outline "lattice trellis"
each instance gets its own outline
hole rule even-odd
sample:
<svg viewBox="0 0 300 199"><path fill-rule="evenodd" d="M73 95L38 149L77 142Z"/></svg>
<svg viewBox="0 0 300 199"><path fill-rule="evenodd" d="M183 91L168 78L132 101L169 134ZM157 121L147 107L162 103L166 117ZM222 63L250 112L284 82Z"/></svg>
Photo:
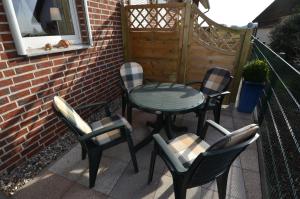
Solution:
<svg viewBox="0 0 300 199"><path fill-rule="evenodd" d="M178 27L182 20L182 11L183 7L170 8L168 7L141 7L137 8L132 8L128 9L128 27L131 29L158 29L163 31L176 29Z"/></svg>
<svg viewBox="0 0 300 199"><path fill-rule="evenodd" d="M231 53L235 53L239 48L240 44L240 34L233 31L228 30L224 27L220 27L220 25L216 24L212 21L211 21L204 17L204 13L203 15L197 8L193 8L192 16L193 24L193 35L196 36L197 40L206 45L227 52Z"/></svg>

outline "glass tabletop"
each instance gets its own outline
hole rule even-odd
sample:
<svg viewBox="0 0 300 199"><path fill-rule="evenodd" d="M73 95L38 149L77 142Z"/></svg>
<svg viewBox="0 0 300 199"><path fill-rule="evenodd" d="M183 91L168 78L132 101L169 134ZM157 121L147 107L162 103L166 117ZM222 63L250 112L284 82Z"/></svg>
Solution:
<svg viewBox="0 0 300 199"><path fill-rule="evenodd" d="M148 84L136 87L129 92L129 100L134 104L139 107L143 109L147 109L152 111L173 112L178 112L187 111L191 109L195 108L199 106L204 102L205 98L203 94L197 90L191 87L180 84L168 83L156 83L154 84Z"/></svg>

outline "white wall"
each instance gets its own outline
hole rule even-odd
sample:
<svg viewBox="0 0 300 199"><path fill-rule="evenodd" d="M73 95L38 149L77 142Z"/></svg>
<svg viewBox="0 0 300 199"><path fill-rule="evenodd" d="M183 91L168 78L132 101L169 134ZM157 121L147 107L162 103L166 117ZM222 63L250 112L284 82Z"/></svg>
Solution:
<svg viewBox="0 0 300 199"><path fill-rule="evenodd" d="M258 28L256 36L261 42L265 42L265 44L269 45L271 41L270 38L270 33L272 29L273 28Z"/></svg>

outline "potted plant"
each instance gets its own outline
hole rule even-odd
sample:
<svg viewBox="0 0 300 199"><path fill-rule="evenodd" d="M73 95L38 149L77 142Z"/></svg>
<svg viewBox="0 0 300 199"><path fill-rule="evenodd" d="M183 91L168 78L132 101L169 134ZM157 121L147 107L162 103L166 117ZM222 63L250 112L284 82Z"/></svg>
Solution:
<svg viewBox="0 0 300 199"><path fill-rule="evenodd" d="M243 79L242 86L240 94L238 109L238 111L243 112L249 113L253 112L254 109L264 88L266 80L267 80L269 72L269 67L267 63L263 60L262 60L257 59L250 62L244 66L242 74Z"/></svg>

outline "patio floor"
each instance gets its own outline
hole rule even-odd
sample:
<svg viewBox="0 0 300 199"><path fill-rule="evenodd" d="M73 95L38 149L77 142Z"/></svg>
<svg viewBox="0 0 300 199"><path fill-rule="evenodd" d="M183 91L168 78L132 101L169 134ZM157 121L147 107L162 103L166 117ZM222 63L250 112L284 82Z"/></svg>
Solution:
<svg viewBox="0 0 300 199"><path fill-rule="evenodd" d="M81 161L81 150L78 144L70 151L64 155L58 160L47 168L37 177L25 186L12 197L18 199L34 199L45 198L54 199L81 198L92 199L96 198L119 199L138 199L142 198L151 199L157 199L174 198L172 182L171 176L163 162L159 159L156 163L154 178L151 184L147 186L147 179L150 160L150 154L153 146L153 142L136 153L140 171L135 175L131 162L127 144L124 143L104 152L95 186L92 190L88 188L88 160ZM227 198L237 199L252 198L250 199L261 198L260 181L256 144L254 144L244 151L234 163L230 170L227 189ZM251 115L239 113L232 108L222 110L221 125L230 130L236 129L252 122ZM150 120L154 120L154 116L137 110L133 113L134 128L133 137L135 144L149 133L149 129L145 126L146 121ZM218 198L216 183L214 182L197 188L189 189L187 193L187 198L202 198L209 199ZM177 117L177 123L188 126L190 132L195 132L196 124L195 119L195 115L191 113ZM211 130L207 133L207 141L211 142L221 135ZM160 133L164 136L164 131ZM208 118L212 117L208 114Z"/></svg>

